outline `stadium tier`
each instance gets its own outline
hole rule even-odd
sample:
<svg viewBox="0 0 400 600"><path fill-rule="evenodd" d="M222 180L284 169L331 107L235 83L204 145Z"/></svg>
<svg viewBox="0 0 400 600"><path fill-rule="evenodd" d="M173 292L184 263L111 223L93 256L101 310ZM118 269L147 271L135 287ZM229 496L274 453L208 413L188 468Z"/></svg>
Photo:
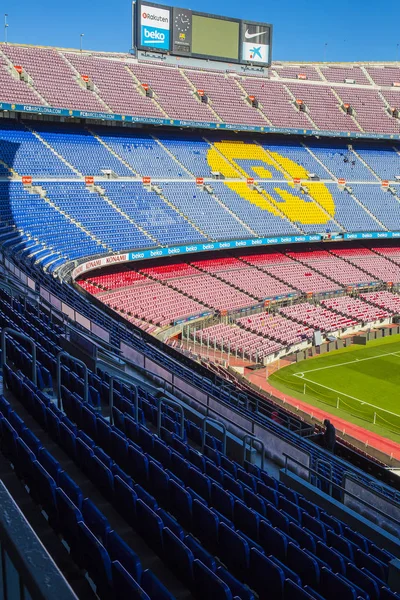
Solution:
<svg viewBox="0 0 400 600"><path fill-rule="evenodd" d="M384 64L274 64L259 72L195 68L195 63L147 62L131 56L0 43L0 319L2 375L0 402L0 447L2 475L18 497L21 510L32 510L32 522L54 559L80 600L389 600L399 598L400 499L397 413L389 413L372 404L373 420L365 430L362 398L355 418L341 398L307 404L309 380L297 373L302 401L271 387L271 370L334 349L371 337L389 344L399 331L400 248L392 238L400 237L400 144L389 136L400 136L400 68ZM321 423L333 411L338 437L334 452L321 442ZM0 515L1 574L8 567ZM298 130L294 136L266 132L273 127ZM323 132L344 132L340 139L324 137ZM386 139L359 140L370 133ZM20 591L17 597L40 597Z"/></svg>
<svg viewBox="0 0 400 600"><path fill-rule="evenodd" d="M47 266L53 269L64 261L109 251L119 251L202 242L304 234L340 235L346 232L381 232L398 230L400 193L396 183L384 187L373 169L375 150L371 150L372 167L358 153L358 146L298 139L287 144L277 135L268 140L237 139L210 133L207 137L192 133L187 140L184 133L159 134L129 128L76 125L2 119L0 123L0 163L4 176L11 179L10 184L2 182L4 212L12 212L17 190L20 197L30 197L42 214L58 225L42 239L36 232L35 223L21 215L7 221L8 235L15 229L14 243L33 243ZM87 248L58 244L56 238L65 229L75 237L83 239ZM386 143L381 151L399 158L397 151ZM396 160L387 163L392 165L391 180L396 181ZM21 178L27 175L33 178L30 186L21 184ZM84 177L94 177L89 186ZM97 218L97 210L103 215L104 221Z"/></svg>
<svg viewBox="0 0 400 600"><path fill-rule="evenodd" d="M134 116L140 118L188 120L197 123L208 122L267 127L275 127L362 133L400 134L400 125L394 109L398 108L399 93L396 87L400 79L399 69L388 65L307 65L273 64L270 70L261 76L239 73L174 64L157 65L125 55L70 51L62 49L5 44L0 45L0 101L12 103ZM256 99L256 103L249 101L250 96ZM203 95L208 101L202 102Z"/></svg>

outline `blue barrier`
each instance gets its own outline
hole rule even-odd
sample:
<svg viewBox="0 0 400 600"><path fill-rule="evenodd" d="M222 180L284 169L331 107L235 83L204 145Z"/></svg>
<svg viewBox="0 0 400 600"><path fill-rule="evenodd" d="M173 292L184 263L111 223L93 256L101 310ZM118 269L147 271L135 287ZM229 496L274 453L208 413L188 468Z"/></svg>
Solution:
<svg viewBox="0 0 400 600"><path fill-rule="evenodd" d="M117 122L136 123L208 129L257 132L264 133L277 133L308 136L322 136L339 138L377 139L400 140L400 134L387 134L356 132L351 132L305 129L286 128L280 127L256 126L240 124L234 124L207 122L200 122L188 120L172 119L166 119L115 114L116 113L97 112L74 110L46 106L24 105L20 104L0 103L0 110L5 112L10 111L42 115L51 115L82 119L112 121Z"/></svg>

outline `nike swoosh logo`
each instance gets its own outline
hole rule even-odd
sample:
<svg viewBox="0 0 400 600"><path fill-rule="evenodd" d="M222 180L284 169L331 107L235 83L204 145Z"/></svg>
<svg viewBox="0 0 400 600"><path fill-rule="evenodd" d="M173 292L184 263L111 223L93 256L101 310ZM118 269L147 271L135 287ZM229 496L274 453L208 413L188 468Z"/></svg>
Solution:
<svg viewBox="0 0 400 600"><path fill-rule="evenodd" d="M245 32L245 38L247 39L251 39L257 37L258 37L267 33L267 30L263 31L265 32L260 32L252 34L249 33L247 29Z"/></svg>

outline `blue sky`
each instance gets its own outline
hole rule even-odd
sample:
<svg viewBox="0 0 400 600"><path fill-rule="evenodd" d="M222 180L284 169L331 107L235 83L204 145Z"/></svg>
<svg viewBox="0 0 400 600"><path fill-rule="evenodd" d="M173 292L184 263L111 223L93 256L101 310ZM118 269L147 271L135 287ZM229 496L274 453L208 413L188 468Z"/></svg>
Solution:
<svg viewBox="0 0 400 600"><path fill-rule="evenodd" d="M354 0L350 2L337 2L326 0L269 0L256 0L244 3L237 0L178 0L174 5L201 11L254 20L270 22L274 25L273 60L323 61L326 55L327 61L376 60L394 61L400 59L400 29L395 15L396 7L395 0L384 3L378 3L372 0ZM97 0L69 0L63 3L52 0L2 0L1 24L4 20L4 13L9 13L8 41L13 42L69 47L79 47L79 34L84 33L83 44L86 49L114 51L126 51L130 49L131 31L131 4L129 0ZM4 41L4 31L2 27L0 39Z"/></svg>

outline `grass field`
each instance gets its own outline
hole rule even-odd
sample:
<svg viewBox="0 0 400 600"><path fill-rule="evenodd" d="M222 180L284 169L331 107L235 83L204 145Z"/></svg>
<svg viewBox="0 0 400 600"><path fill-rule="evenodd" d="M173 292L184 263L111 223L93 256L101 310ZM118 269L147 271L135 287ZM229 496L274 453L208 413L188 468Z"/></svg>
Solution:
<svg viewBox="0 0 400 600"><path fill-rule="evenodd" d="M367 346L351 346L347 348L293 364L278 371L269 378L269 382L279 390L359 425L400 443L400 334L369 342Z"/></svg>

